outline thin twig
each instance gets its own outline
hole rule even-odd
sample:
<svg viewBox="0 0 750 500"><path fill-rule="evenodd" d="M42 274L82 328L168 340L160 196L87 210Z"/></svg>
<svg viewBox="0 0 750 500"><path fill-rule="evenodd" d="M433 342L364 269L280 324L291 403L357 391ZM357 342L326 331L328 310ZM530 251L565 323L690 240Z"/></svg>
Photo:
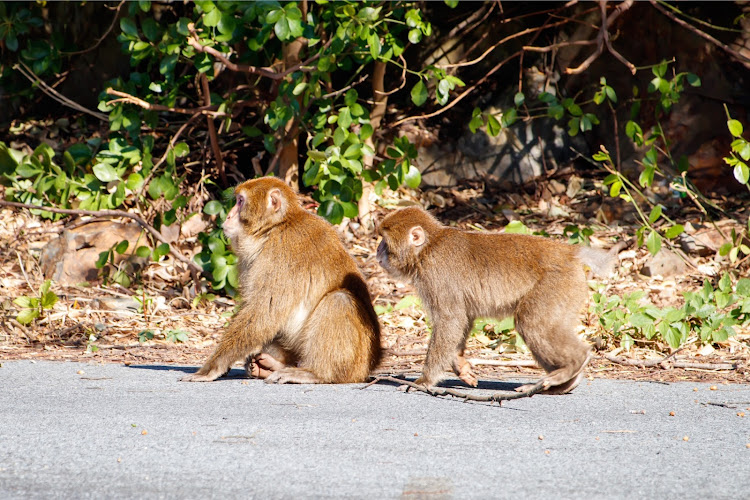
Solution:
<svg viewBox="0 0 750 500"><path fill-rule="evenodd" d="M489 402L499 402L506 401L530 397L540 392L545 389L543 381L539 381L528 391L512 393L495 391L489 394L483 395L479 395L448 388L434 387L428 387L403 379L391 376L379 376L375 378L375 383L385 381L405 385L409 388L437 397L452 396L466 401ZM374 384L370 383L366 387Z"/></svg>
<svg viewBox="0 0 750 500"><path fill-rule="evenodd" d="M453 107L475 89L485 82L488 78L502 67L509 61L514 58L520 56L522 52L517 51L501 61L486 74L448 104L434 112L422 115L406 117L391 124L387 127L393 128L406 122L422 119L425 119L440 115Z"/></svg>
<svg viewBox="0 0 750 500"><path fill-rule="evenodd" d="M600 0L601 18L602 20L599 32L596 38L597 48L582 64L575 68L565 68L566 74L579 74L585 71L601 54L605 48L617 59L625 65L634 75L637 71L636 67L615 50L611 44L609 31L609 27L620 14L630 8L633 4L635 0L626 0L619 4L609 16L606 15L606 0Z"/></svg>
<svg viewBox="0 0 750 500"><path fill-rule="evenodd" d="M33 83L37 83L43 92L51 98L64 105L78 111L86 113L102 121L108 121L108 115L92 111L61 94L56 90L50 86L35 74L28 66L21 62L12 67L18 71Z"/></svg>
<svg viewBox="0 0 750 500"><path fill-rule="evenodd" d="M119 12L122 6L125 4L126 0L122 0L117 6L115 10L115 14L113 18L112 22L108 28L102 36L98 39L94 45L88 48L79 51L69 52L62 52L65 56L79 55L87 53L97 48L107 37L111 32L116 24L119 16Z"/></svg>
<svg viewBox="0 0 750 500"><path fill-rule="evenodd" d="M320 47L317 53L306 60L295 65L281 72L276 72L272 67L259 67L247 65L237 64L229 60L224 54L210 46L205 46L201 44L194 26L191 22L187 27L192 36L187 38L187 43L200 52L208 53L223 63L229 69L233 71L259 75L274 80L280 80L297 71L310 72L313 68L309 68L310 64L319 58L326 49L330 46L333 41L333 37Z"/></svg>
<svg viewBox="0 0 750 500"><path fill-rule="evenodd" d="M228 183L223 163L223 159L214 122L212 117L208 116L207 119L207 125L211 144L214 157L219 174L223 189L227 187ZM200 73L200 80L203 92L204 104L207 106L211 106L210 90L207 77L205 73Z"/></svg>
<svg viewBox="0 0 750 500"><path fill-rule="evenodd" d="M472 358L467 360L472 366L478 366L482 365L489 366L514 367L539 367L538 363L532 360L502 360L490 359Z"/></svg>
<svg viewBox="0 0 750 500"><path fill-rule="evenodd" d="M675 356L679 352L683 350L685 346L679 348L663 358L658 360L635 360L617 356L614 356L608 353L601 354L601 357L611 362L622 365L642 367L649 367L660 366L667 361Z"/></svg>
<svg viewBox="0 0 750 500"><path fill-rule="evenodd" d="M715 38L701 30L677 17L672 13L663 8L656 0L650 0L650 3L659 11L681 26L691 31L697 35L709 41L741 61L750 62L750 58L732 49Z"/></svg>
<svg viewBox="0 0 750 500"><path fill-rule="evenodd" d="M227 113L214 111L219 106L203 106L196 108L188 108L172 107L150 103L144 100L124 92L118 91L108 87L105 92L109 95L120 97L122 99L113 99L106 104L111 104L119 102L125 102L136 105L148 110L163 111L167 111L176 113L193 115L197 113L213 117L225 117Z"/></svg>
<svg viewBox="0 0 750 500"><path fill-rule="evenodd" d="M157 230L150 225L139 215L119 210L104 210L94 211L86 210L64 209L0 200L0 206L9 206L17 208L21 208L45 211L69 215L85 215L89 216L110 218L117 217L130 218L136 222L159 242L168 244L170 252L173 256L188 266L198 287L198 277L203 271L199 266L184 256L175 249L169 243Z"/></svg>

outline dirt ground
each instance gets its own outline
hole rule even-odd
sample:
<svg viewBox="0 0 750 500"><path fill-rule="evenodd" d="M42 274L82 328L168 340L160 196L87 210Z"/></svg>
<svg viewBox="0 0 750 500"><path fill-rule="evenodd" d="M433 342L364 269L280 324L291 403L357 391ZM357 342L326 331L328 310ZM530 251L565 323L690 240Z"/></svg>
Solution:
<svg viewBox="0 0 750 500"><path fill-rule="evenodd" d="M25 327L15 319L19 308L12 302L16 297L34 295L44 280L38 262L39 253L46 243L57 237L68 221L41 221L24 210L4 208L0 209L0 360L24 359L136 364L192 365L197 368L212 351L234 307L234 300L225 297L196 301L194 289L180 285L186 275L184 266L170 257L147 268L139 292L116 285L104 285L100 282L64 287L54 283L52 289L61 299L38 319ZM750 383L750 332L742 329L726 342L703 347L693 342L663 364L647 367L623 365L622 359L642 362L663 359L670 351L667 345L639 341L628 353L616 346L617 342L599 330L596 317L587 312L582 315L584 338L595 340L599 349L587 369L588 378L615 378L664 382L701 381L716 383ZM374 235L365 233L354 223L338 227L343 240L367 277L383 327L384 359L378 373L415 374L420 371L426 349L428 325L421 309L408 303L415 291L385 274L374 258L377 242ZM682 291L698 289L704 277L696 271L671 278L647 278L637 273L649 253L632 247L620 254L620 265L615 275L604 281L607 292L620 294L642 289L656 306L680 305ZM482 332L470 339L467 354L482 379L502 379L520 377L536 378L543 374L525 349ZM507 224L507 219L471 204L455 202L439 211L444 221L455 220L460 227L495 230ZM525 199L531 215L523 221L530 227L537 223L552 235L560 235L568 220L564 217L532 217L545 206L533 199ZM591 239L606 246L620 235L617 229L600 228ZM477 199L480 195L469 188L441 194L459 201ZM187 240L182 249L189 257L199 248ZM139 342L139 333L151 330L154 339ZM188 335L179 342L174 341L175 334ZM136 298L149 304L144 311ZM618 363L603 356L620 356ZM709 258L703 268L713 265ZM386 211L380 208L376 219Z"/></svg>

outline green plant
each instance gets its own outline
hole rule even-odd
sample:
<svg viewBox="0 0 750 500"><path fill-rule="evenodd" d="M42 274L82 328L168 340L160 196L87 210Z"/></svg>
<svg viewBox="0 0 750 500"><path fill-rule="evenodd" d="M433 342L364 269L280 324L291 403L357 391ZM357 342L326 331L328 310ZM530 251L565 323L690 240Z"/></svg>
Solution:
<svg viewBox="0 0 750 500"><path fill-rule="evenodd" d="M188 332L182 330L176 329L172 329L165 332L165 337L167 341L177 343L183 343L188 341Z"/></svg>
<svg viewBox="0 0 750 500"><path fill-rule="evenodd" d="M407 295L402 298L398 303L394 305L388 304L384 306L383 305L375 304L374 308L377 314L380 315L402 310L411 307L421 308L421 302L418 296L412 295Z"/></svg>
<svg viewBox="0 0 750 500"><path fill-rule="evenodd" d="M36 296L23 296L15 298L13 303L21 308L16 317L17 322L25 325L29 324L37 318L46 310L51 310L60 298L54 292L50 290L52 284L51 280L45 280L40 287Z"/></svg>
<svg viewBox="0 0 750 500"><path fill-rule="evenodd" d="M630 349L637 341L663 341L674 349L688 343L697 341L704 344L724 341L736 334L734 326L750 323L750 278L741 278L733 288L729 274L725 273L719 281L716 288L706 279L700 292L683 292L684 303L680 308L670 307L662 309L642 300L645 294L641 291L632 292L622 297L616 295L606 296L599 292L593 294L591 309L599 318L600 325L606 334L613 337L626 349Z"/></svg>
<svg viewBox="0 0 750 500"><path fill-rule="evenodd" d="M750 142L743 137L743 126L741 122L731 118L725 104L725 110L728 118L727 125L729 132L735 138L731 144L731 149L730 156L723 159L729 166L733 168L733 173L736 180L747 187L750 191L750 170L746 162L750 161Z"/></svg>

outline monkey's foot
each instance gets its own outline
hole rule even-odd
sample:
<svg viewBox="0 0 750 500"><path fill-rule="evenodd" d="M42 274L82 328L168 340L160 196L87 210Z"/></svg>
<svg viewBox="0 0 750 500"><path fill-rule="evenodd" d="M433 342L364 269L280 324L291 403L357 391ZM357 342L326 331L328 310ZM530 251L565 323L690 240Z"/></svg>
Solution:
<svg viewBox="0 0 750 500"><path fill-rule="evenodd" d="M468 363L461 369L461 373L459 373L459 379L468 385L472 387L477 387L478 383L478 379L474 374L472 370L470 365Z"/></svg>
<svg viewBox="0 0 750 500"><path fill-rule="evenodd" d="M255 378L267 379L271 374L286 367L285 364L277 360L269 354L265 353L262 353L247 359L245 366L246 371L249 376Z"/></svg>
<svg viewBox="0 0 750 500"><path fill-rule="evenodd" d="M215 375L211 373L205 374L201 374L198 372L186 375L181 378L180 381L187 382L210 382L216 380L221 375Z"/></svg>
<svg viewBox="0 0 750 500"><path fill-rule="evenodd" d="M324 382L313 373L304 369L286 366L281 369L273 372L265 379L266 383L272 383L285 384L289 383L306 384L322 383Z"/></svg>
<svg viewBox="0 0 750 500"><path fill-rule="evenodd" d="M577 376L570 380L562 384L550 387L542 392L542 394L553 395L560 395L569 393L579 385L583 377L583 372L580 372Z"/></svg>

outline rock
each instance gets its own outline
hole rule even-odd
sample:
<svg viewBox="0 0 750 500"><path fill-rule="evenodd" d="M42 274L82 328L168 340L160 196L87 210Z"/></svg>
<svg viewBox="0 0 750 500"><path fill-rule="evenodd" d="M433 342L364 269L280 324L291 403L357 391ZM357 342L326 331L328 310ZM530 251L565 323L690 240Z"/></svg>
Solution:
<svg viewBox="0 0 750 500"><path fill-rule="evenodd" d="M687 265L680 256L666 249L662 249L660 252L650 258L640 271L640 274L650 277L657 276L665 277L683 274L687 271Z"/></svg>
<svg viewBox="0 0 750 500"><path fill-rule="evenodd" d="M40 265L46 279L51 279L60 284L69 285L98 280L100 270L95 267L100 253L108 250L124 240L129 241L128 251L123 255L115 253L115 264L127 258L130 265L141 267L146 266L147 260L136 257L132 255L137 247L150 244L137 223L94 222L69 230L64 230L60 236L46 245L42 250L40 258Z"/></svg>

